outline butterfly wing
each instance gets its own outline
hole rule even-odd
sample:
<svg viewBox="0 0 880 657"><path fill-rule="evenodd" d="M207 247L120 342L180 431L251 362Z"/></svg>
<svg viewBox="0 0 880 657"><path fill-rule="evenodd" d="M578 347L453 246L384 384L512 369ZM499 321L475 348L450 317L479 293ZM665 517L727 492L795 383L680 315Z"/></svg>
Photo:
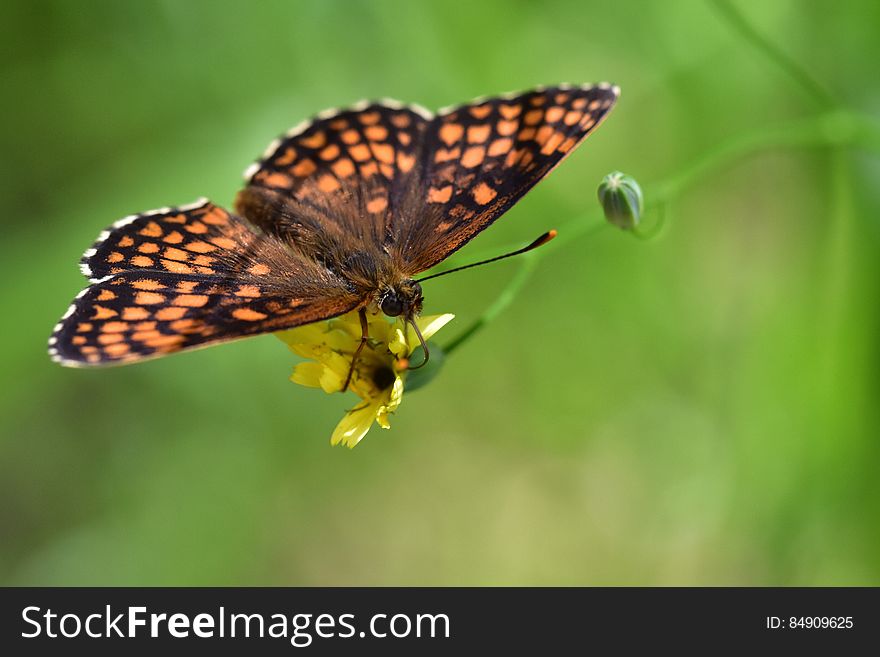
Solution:
<svg viewBox="0 0 880 657"><path fill-rule="evenodd" d="M364 250L378 253L386 242L392 225L412 195L410 191L421 187L421 157L432 115L421 107L401 105L393 100L360 104L347 110L329 110L295 128L269 145L263 159L244 173L249 185L238 195L236 211L267 232L284 239L294 248L334 269L346 269L345 256Z"/></svg>
<svg viewBox="0 0 880 657"><path fill-rule="evenodd" d="M53 332L49 342L52 357L63 364L73 366L114 364L139 360L255 334L279 330L343 314L357 306L361 299L327 269L294 253L275 237L258 234L239 218L204 199L190 206L169 208L124 218L99 236L97 243L84 254L80 265L92 284L79 294Z"/></svg>
<svg viewBox="0 0 880 657"><path fill-rule="evenodd" d="M560 86L536 90L510 97L496 97L441 111L429 126L425 136L424 164L417 202L396 217L391 229L391 244L407 272L413 274L429 269L461 247L505 212L566 157L599 125L616 101L620 89L605 83L578 87Z"/></svg>

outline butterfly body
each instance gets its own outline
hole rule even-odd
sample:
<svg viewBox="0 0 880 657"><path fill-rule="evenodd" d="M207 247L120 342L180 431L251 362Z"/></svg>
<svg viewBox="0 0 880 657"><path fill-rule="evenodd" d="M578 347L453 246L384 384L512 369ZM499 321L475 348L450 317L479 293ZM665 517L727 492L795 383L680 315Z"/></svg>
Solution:
<svg viewBox="0 0 880 657"><path fill-rule="evenodd" d="M367 308L410 319L421 311L424 296L415 276L439 263L491 224L567 156L599 124L617 99L618 88L604 84L575 87L565 85L481 100L432 115L427 110L390 101L364 103L347 110L324 112L272 142L261 160L246 171L247 186L237 195L235 215L205 200L177 208L165 208L125 218L107 229L83 256L81 266L90 281L55 327L48 347L54 359L71 366L126 363L242 337L285 329Z"/></svg>

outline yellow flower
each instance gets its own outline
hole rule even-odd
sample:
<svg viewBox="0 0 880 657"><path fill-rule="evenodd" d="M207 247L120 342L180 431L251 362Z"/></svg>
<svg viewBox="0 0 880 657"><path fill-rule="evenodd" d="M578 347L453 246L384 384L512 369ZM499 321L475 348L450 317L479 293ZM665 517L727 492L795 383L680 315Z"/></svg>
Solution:
<svg viewBox="0 0 880 657"><path fill-rule="evenodd" d="M407 371L407 362L419 342L413 330L400 319L389 321L382 313L368 314L369 338L356 361L349 388L361 398L362 402L347 412L334 431L330 442L334 445L341 443L352 448L364 437L374 421L385 429L390 428L389 417L401 403ZM361 339L361 327L358 312L354 311L340 317L276 333L294 353L309 360L296 366L291 377L292 382L311 387L319 387L327 393L340 392L350 370L352 359ZM450 314L419 317L415 322L426 341L455 316Z"/></svg>

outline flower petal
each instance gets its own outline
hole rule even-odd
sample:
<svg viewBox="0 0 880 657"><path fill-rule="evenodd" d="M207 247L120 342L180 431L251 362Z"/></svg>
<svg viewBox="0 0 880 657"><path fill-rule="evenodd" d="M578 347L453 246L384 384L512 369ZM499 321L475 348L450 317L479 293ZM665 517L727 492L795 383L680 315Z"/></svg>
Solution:
<svg viewBox="0 0 880 657"><path fill-rule="evenodd" d="M304 362L296 365L290 378L291 381L298 384L311 387L323 387L321 383L321 378L325 370L324 366L316 362Z"/></svg>
<svg viewBox="0 0 880 657"><path fill-rule="evenodd" d="M349 410L338 424L331 437L331 445L337 445L341 443L352 449L361 440L370 428L377 415L379 404L375 402L367 402L353 409Z"/></svg>
<svg viewBox="0 0 880 657"><path fill-rule="evenodd" d="M440 315L425 316L417 319L416 323L423 336L426 341L431 337L450 321L454 319L455 315L448 313ZM411 327L408 327L408 338L411 331ZM413 339L418 340L412 331Z"/></svg>

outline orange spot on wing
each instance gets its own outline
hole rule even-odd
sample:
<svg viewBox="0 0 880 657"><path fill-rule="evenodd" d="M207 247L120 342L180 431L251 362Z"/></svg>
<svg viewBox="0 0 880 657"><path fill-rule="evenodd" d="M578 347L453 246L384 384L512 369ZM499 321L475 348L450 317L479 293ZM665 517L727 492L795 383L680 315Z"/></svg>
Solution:
<svg viewBox="0 0 880 657"><path fill-rule="evenodd" d="M241 285L235 293L236 296L241 297L251 297L255 298L261 296L260 288L256 285Z"/></svg>
<svg viewBox="0 0 880 657"><path fill-rule="evenodd" d="M219 236L210 239L209 241L213 244L223 249L231 250L235 249L237 245L236 241L230 238L226 237Z"/></svg>
<svg viewBox="0 0 880 657"><path fill-rule="evenodd" d="M71 342L72 344L80 346L86 344L87 340L85 336L81 336L77 335L71 338Z"/></svg>
<svg viewBox="0 0 880 657"><path fill-rule="evenodd" d="M203 234L208 232L207 226L203 223L199 221L194 221L184 226L184 230L190 233L197 234Z"/></svg>
<svg viewBox="0 0 880 657"><path fill-rule="evenodd" d="M391 123L396 127L400 129L406 128L411 124L410 117L406 114L401 113L395 114L390 118Z"/></svg>
<svg viewBox="0 0 880 657"><path fill-rule="evenodd" d="M371 140L378 141L382 141L386 140L388 136L388 132L386 128L382 126L378 125L367 127L364 131L365 136Z"/></svg>
<svg viewBox="0 0 880 657"><path fill-rule="evenodd" d="M323 147L326 143L326 134L322 131L318 131L308 137L300 137L299 141L306 146L313 149L318 149Z"/></svg>
<svg viewBox="0 0 880 657"><path fill-rule="evenodd" d="M140 267L148 267L153 265L154 261L150 258L142 255L137 255L139 256L132 257L130 262L134 265Z"/></svg>
<svg viewBox="0 0 880 657"><path fill-rule="evenodd" d="M445 123L439 130L439 135L440 139L450 146L460 140L464 133L464 129L462 125L455 123Z"/></svg>
<svg viewBox="0 0 880 657"><path fill-rule="evenodd" d="M170 351L184 341L184 337L181 335L160 335L162 336L150 338L144 341L146 345L163 351Z"/></svg>
<svg viewBox="0 0 880 657"><path fill-rule="evenodd" d="M128 322L124 321L110 321L104 323L101 328L102 333L119 333L128 330L129 326Z"/></svg>
<svg viewBox="0 0 880 657"><path fill-rule="evenodd" d="M386 164L390 164L394 162L394 148L388 144L371 143L371 148L377 160Z"/></svg>
<svg viewBox="0 0 880 657"><path fill-rule="evenodd" d="M261 263L257 263L248 269L248 272L254 275L261 276L270 273L270 268L266 265Z"/></svg>
<svg viewBox="0 0 880 657"><path fill-rule="evenodd" d="M429 189L428 196L428 201L436 203L445 203L449 201L451 197L453 189L451 185L448 185L439 189L433 187Z"/></svg>
<svg viewBox="0 0 880 657"><path fill-rule="evenodd" d="M274 163L277 166L285 167L291 164L296 160L297 154L296 150L292 147L287 147L284 153L280 156L275 158Z"/></svg>
<svg viewBox="0 0 880 657"><path fill-rule="evenodd" d="M184 245L184 248L188 251L204 254L216 250L216 246L203 241L194 241Z"/></svg>
<svg viewBox="0 0 880 657"><path fill-rule="evenodd" d="M374 213L378 213L383 211L388 207L388 202L386 198L382 197L370 200L366 205L367 212Z"/></svg>
<svg viewBox="0 0 880 657"><path fill-rule="evenodd" d="M112 357L120 357L126 354L130 351L130 347L127 343L123 342L117 342L117 343L109 345L104 348L104 352Z"/></svg>
<svg viewBox="0 0 880 657"><path fill-rule="evenodd" d="M110 290L104 289L99 294L97 297L97 300L102 301L112 300L116 298L116 294Z"/></svg>
<svg viewBox="0 0 880 657"><path fill-rule="evenodd" d="M154 290L163 289L165 286L158 281L150 279L139 279L132 282L132 287L139 290L143 290L150 291Z"/></svg>
<svg viewBox="0 0 880 657"><path fill-rule="evenodd" d="M357 144L350 147L349 152L352 158L356 161L362 162L370 159L371 157L370 150L365 144L361 143L362 144Z"/></svg>
<svg viewBox="0 0 880 657"><path fill-rule="evenodd" d="M229 223L228 218L228 213L220 207L212 207L212 209L202 217L202 221L210 225L226 225Z"/></svg>
<svg viewBox="0 0 880 657"><path fill-rule="evenodd" d="M208 302L209 298L207 295L201 295L183 294L177 296L171 303L176 306L193 307L202 307Z"/></svg>
<svg viewBox="0 0 880 657"><path fill-rule="evenodd" d="M286 174L279 172L261 172L259 176L260 181L269 186L290 189L293 185L293 180Z"/></svg>
<svg viewBox="0 0 880 657"><path fill-rule="evenodd" d="M124 258L123 254L115 251L112 251L107 257L107 262L114 263L121 262Z"/></svg>
<svg viewBox="0 0 880 657"><path fill-rule="evenodd" d="M138 246L138 251L141 253L150 254L158 252L160 248L156 243L150 242L145 242Z"/></svg>
<svg viewBox="0 0 880 657"><path fill-rule="evenodd" d="M153 305L165 302L165 296L154 292L138 292L135 298L135 302L139 305Z"/></svg>
<svg viewBox="0 0 880 657"><path fill-rule="evenodd" d="M377 163L373 162L369 162L362 165L361 170L361 174L365 177L369 177L377 174L379 170Z"/></svg>
<svg viewBox="0 0 880 657"><path fill-rule="evenodd" d="M179 319L185 315L187 311L187 309L183 307L166 307L156 311L155 315L156 319L163 321L170 321Z"/></svg>
<svg viewBox="0 0 880 657"><path fill-rule="evenodd" d="M573 126L575 124L580 120L583 115L581 112L573 111L569 111L565 116L563 120L564 123L569 126Z"/></svg>
<svg viewBox="0 0 880 657"><path fill-rule="evenodd" d="M565 139L564 135L558 132L554 132L546 141L541 149L541 153L545 155L549 155L556 151Z"/></svg>
<svg viewBox="0 0 880 657"><path fill-rule="evenodd" d="M317 167L311 159L305 158L292 167L291 172L298 177L305 177L310 175L316 171Z"/></svg>
<svg viewBox="0 0 880 657"><path fill-rule="evenodd" d="M496 126L498 133L503 136L509 136L515 133L518 127L518 122L514 121L499 121Z"/></svg>
<svg viewBox="0 0 880 657"><path fill-rule="evenodd" d="M175 230L165 236L163 239L164 242L170 244L178 244L184 240L183 236L180 232Z"/></svg>
<svg viewBox="0 0 880 657"><path fill-rule="evenodd" d="M266 318L267 315L253 310L249 308L239 308L232 311L232 316L236 319L244 321L258 321Z"/></svg>
<svg viewBox="0 0 880 657"><path fill-rule="evenodd" d="M478 119L482 119L489 115L492 110L492 107L489 103L485 105L469 107L469 112L474 118Z"/></svg>
<svg viewBox="0 0 880 657"><path fill-rule="evenodd" d="M198 283L197 281L179 281L176 286L176 290L179 292L189 293L193 291L197 287Z"/></svg>
<svg viewBox="0 0 880 657"><path fill-rule="evenodd" d="M92 330L94 326L90 323L86 322L84 323L79 323L77 327L77 332L88 332Z"/></svg>
<svg viewBox="0 0 880 657"><path fill-rule="evenodd" d="M476 125L468 128L467 133L467 139L469 143L481 144L487 141L491 132L491 127L488 125Z"/></svg>
<svg viewBox="0 0 880 657"><path fill-rule="evenodd" d="M535 138L535 141L539 144L543 146L550 138L554 132L553 126L546 125L542 125L537 131Z"/></svg>
<svg viewBox="0 0 880 657"><path fill-rule="evenodd" d="M492 142L488 149L488 156L497 157L508 152L512 146L512 140L508 138L501 138L503 139L498 139Z"/></svg>
<svg viewBox="0 0 880 657"><path fill-rule="evenodd" d="M339 156L340 152L338 145L334 144L330 144L319 153L319 155L323 160L328 161L333 160Z"/></svg>
<svg viewBox="0 0 880 657"><path fill-rule="evenodd" d="M481 205L485 205L491 201L497 196L497 192L486 184L485 182L481 182L472 190L472 194L476 202Z"/></svg>
<svg viewBox="0 0 880 657"><path fill-rule="evenodd" d="M126 236L121 237L117 243L117 246L121 248L126 248L131 246L135 243L132 237L128 235L124 235Z"/></svg>
<svg viewBox="0 0 880 657"><path fill-rule="evenodd" d="M575 146L577 142L574 138L567 138L559 147L559 151L563 153L567 153Z"/></svg>
<svg viewBox="0 0 880 657"><path fill-rule="evenodd" d="M94 314L90 319L97 320L101 320L111 318L117 316L118 314L116 311L99 305L94 305Z"/></svg>
<svg viewBox="0 0 880 657"><path fill-rule="evenodd" d="M154 221L150 221L146 226L139 231L139 234L148 237L161 237L163 233L162 229L158 223Z"/></svg>
<svg viewBox="0 0 880 657"><path fill-rule="evenodd" d="M347 158L341 158L332 164L331 167L332 171L339 177L344 178L351 176L355 173L355 168L353 162Z"/></svg>
<svg viewBox="0 0 880 657"><path fill-rule="evenodd" d="M545 121L551 123L559 121L563 117L565 113L565 109L558 106L554 106L547 109L545 115Z"/></svg>
<svg viewBox="0 0 880 657"><path fill-rule="evenodd" d="M374 111L373 112L361 113L358 117L360 121L363 125L373 125L377 124L380 120L380 114Z"/></svg>
<svg viewBox="0 0 880 657"><path fill-rule="evenodd" d="M474 146L466 150L461 159L461 162L464 167L471 168L475 167L482 163L485 153L485 148L481 146Z"/></svg>
<svg viewBox="0 0 880 657"><path fill-rule="evenodd" d="M436 153L434 159L436 163L440 163L457 159L460 157L461 151L460 147L457 147L453 149L438 149Z"/></svg>
<svg viewBox="0 0 880 657"><path fill-rule="evenodd" d="M317 184L319 190L325 193L331 193L341 188L337 179L331 175L323 175L318 179Z"/></svg>
<svg viewBox="0 0 880 657"><path fill-rule="evenodd" d="M356 144L360 139L360 135L357 131L353 129L349 129L341 133L340 137L342 141L346 144L351 145Z"/></svg>
<svg viewBox="0 0 880 657"><path fill-rule="evenodd" d="M96 341L100 344L105 345L116 343L125 340L124 336L119 333L106 333L98 336Z"/></svg>
<svg viewBox="0 0 880 657"><path fill-rule="evenodd" d="M502 117L506 119L513 119L518 116L521 112L521 107L518 105L507 105L503 104L499 106L499 111Z"/></svg>
<svg viewBox="0 0 880 657"><path fill-rule="evenodd" d="M406 154L400 151L397 154L397 167L404 173L408 173L413 167L415 163L415 156Z"/></svg>
<svg viewBox="0 0 880 657"><path fill-rule="evenodd" d="M543 115L543 111L539 109L535 109L530 111L525 114L523 118L523 122L527 125L535 125L539 123Z"/></svg>
<svg viewBox="0 0 880 657"><path fill-rule="evenodd" d="M170 260L164 259L160 261L162 265L168 272L179 274L188 274L193 272L192 268L186 264L175 260Z"/></svg>
<svg viewBox="0 0 880 657"><path fill-rule="evenodd" d="M150 316L150 312L144 308L140 307L127 307L122 310L121 316L123 320L132 321L145 320Z"/></svg>
<svg viewBox="0 0 880 657"><path fill-rule="evenodd" d="M183 333L191 333L200 330L203 323L197 320L190 318L175 321L170 324L170 328L175 331Z"/></svg>

